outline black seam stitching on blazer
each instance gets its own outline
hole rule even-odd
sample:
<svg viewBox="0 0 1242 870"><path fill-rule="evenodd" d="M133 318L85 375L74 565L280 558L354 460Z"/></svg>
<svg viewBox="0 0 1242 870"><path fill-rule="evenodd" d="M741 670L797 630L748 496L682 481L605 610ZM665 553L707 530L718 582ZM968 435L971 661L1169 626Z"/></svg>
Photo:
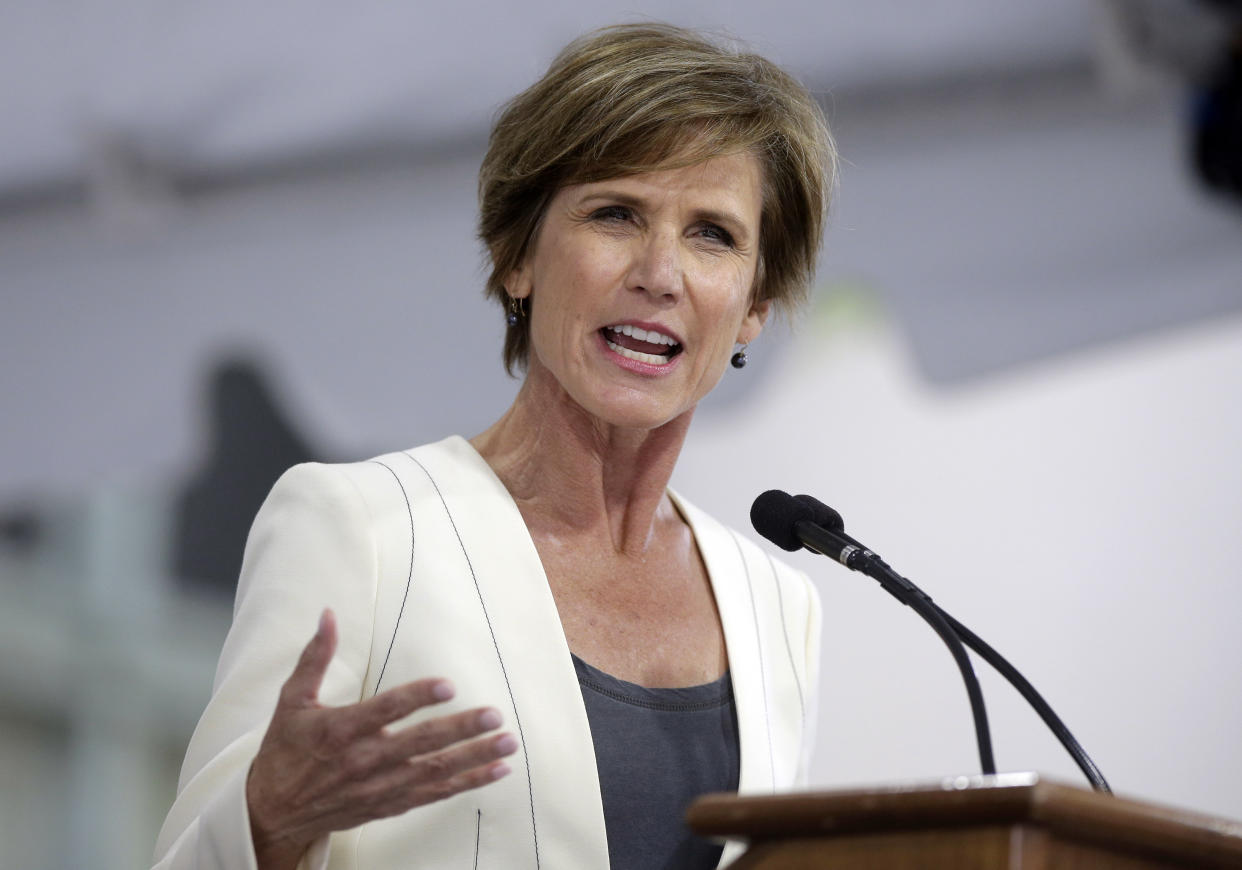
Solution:
<svg viewBox="0 0 1242 870"><path fill-rule="evenodd" d="M768 744L771 782L772 789L775 793L776 779L774 752L772 741L771 725L768 694L766 682L766 671L763 658L763 648L751 574L741 546L741 542L736 532L729 530L736 548L743 567L751 603L752 614L759 665L764 709L764 718Z"/></svg>
<svg viewBox="0 0 1242 870"><path fill-rule="evenodd" d="M786 650L789 657L790 665L798 695L800 710L800 715L805 725L806 711L803 690L790 640L780 581L772 555L765 553L767 560L772 571L773 581L777 594L781 617L781 622Z"/></svg>
<svg viewBox="0 0 1242 870"><path fill-rule="evenodd" d="M526 767L531 814L532 834L535 852L536 868L540 868L540 863L536 820L533 799L533 786L529 756L520 717L511 685L491 620L484 601L478 579L451 512L435 480L423 464L407 451L402 453L419 467L432 485L442 505L452 527L472 577L481 608L489 629L513 710Z"/></svg>
<svg viewBox="0 0 1242 870"><path fill-rule="evenodd" d="M474 862L474 870L478 870L479 853L481 830L481 808L476 808L476 836Z"/></svg>
<svg viewBox="0 0 1242 870"><path fill-rule="evenodd" d="M414 560L414 525L411 507L408 494L398 475L388 464L377 460L370 461L386 469L393 477L401 491L406 504L410 530L410 559L406 586L401 605L386 654L378 677L373 695L378 694L386 668L394 647L396 638L412 584L412 579Z"/></svg>

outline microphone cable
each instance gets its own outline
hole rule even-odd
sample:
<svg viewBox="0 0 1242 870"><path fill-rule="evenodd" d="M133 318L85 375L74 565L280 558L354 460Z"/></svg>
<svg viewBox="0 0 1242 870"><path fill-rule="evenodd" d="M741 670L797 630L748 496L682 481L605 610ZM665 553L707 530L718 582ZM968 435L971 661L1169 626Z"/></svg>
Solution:
<svg viewBox="0 0 1242 870"><path fill-rule="evenodd" d="M938 605L912 582L898 574L876 554L844 532L844 523L838 512L809 495L790 496L778 490L770 490L757 498L752 506L751 520L758 532L783 549L795 551L803 546L832 558L875 579L898 600L914 609L935 628L941 621L958 641L957 648L963 643L979 655L1013 686L1035 711L1070 755L1096 791L1112 793L1102 772L1056 713L1029 681L997 651ZM990 734L980 738L980 724L987 731L986 712L975 716L976 737L980 744L981 761L987 746L987 759L991 759ZM970 685L978 686L972 670L968 679L963 672L974 713L976 704ZM926 616L923 607L935 614L938 619ZM822 534L807 534L810 529L818 529ZM978 707L982 711L981 692ZM815 547L815 539L823 545Z"/></svg>
<svg viewBox="0 0 1242 870"><path fill-rule="evenodd" d="M751 522L761 535L786 550L795 551L804 547L836 559L851 569L862 571L875 579L928 623L950 650L961 674L969 699L981 768L983 775L994 775L996 771L985 703L976 675L960 638L934 605L911 584L891 570L870 573L883 564L870 550L841 539L838 531L844 526L839 514L823 505L826 513L811 505L801 503L782 491L770 490L757 497L751 508ZM837 528L826 528L817 519Z"/></svg>

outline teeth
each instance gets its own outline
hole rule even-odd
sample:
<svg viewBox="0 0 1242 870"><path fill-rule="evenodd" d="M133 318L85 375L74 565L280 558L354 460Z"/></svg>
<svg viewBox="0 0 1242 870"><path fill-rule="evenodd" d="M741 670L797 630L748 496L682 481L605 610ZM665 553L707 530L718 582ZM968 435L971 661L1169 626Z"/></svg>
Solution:
<svg viewBox="0 0 1242 870"><path fill-rule="evenodd" d="M677 344L676 339L653 330L648 330L628 324L607 327L610 331L636 338L637 340L672 346Z"/></svg>
<svg viewBox="0 0 1242 870"><path fill-rule="evenodd" d="M668 363L669 359L661 355L656 355L630 350L614 343L615 342L605 340L610 349L622 356L633 360L653 365L663 365Z"/></svg>

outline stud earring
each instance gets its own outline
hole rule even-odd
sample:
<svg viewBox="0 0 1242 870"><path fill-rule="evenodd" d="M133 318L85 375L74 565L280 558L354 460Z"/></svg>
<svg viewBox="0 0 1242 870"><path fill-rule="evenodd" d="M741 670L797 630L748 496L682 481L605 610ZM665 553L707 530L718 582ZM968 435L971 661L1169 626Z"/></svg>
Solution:
<svg viewBox="0 0 1242 870"><path fill-rule="evenodd" d="M742 348L733 354L730 361L732 366L736 369L741 369L745 367L748 361L746 350L748 346L747 344L743 344Z"/></svg>

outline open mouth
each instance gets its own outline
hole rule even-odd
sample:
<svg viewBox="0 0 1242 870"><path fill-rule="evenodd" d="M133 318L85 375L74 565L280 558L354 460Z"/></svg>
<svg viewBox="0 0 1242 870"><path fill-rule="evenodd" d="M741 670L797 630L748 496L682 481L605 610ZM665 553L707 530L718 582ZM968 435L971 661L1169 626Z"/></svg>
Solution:
<svg viewBox="0 0 1242 870"><path fill-rule="evenodd" d="M682 346L673 338L657 331L645 329L627 324L603 327L600 331L609 348L625 358L652 365L666 364L682 350Z"/></svg>

